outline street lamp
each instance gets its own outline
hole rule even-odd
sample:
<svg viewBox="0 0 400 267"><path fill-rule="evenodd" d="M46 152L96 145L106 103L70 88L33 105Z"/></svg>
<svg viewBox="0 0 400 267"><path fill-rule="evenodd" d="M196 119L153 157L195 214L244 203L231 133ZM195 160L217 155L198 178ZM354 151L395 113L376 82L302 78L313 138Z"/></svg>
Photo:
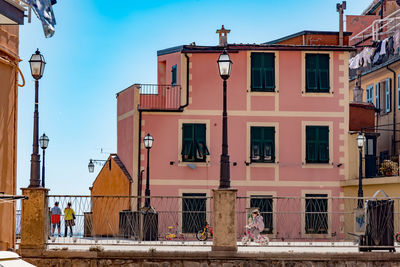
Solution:
<svg viewBox="0 0 400 267"><path fill-rule="evenodd" d="M365 141L365 137L363 136L361 132L360 132L357 137L357 145L359 149L359 178L358 197L358 203L357 207L359 208L363 208L363 198L362 179L362 149L364 145Z"/></svg>
<svg viewBox="0 0 400 267"><path fill-rule="evenodd" d="M149 175L149 153L153 143L154 139L149 133L144 137L144 145L147 150L147 168L146 177L146 181L145 198L146 196L145 203L145 207L149 208L150 206L150 194Z"/></svg>
<svg viewBox="0 0 400 267"><path fill-rule="evenodd" d="M33 139L33 151L31 157L31 164L30 183L29 187L40 187L40 157L38 153L38 126L39 122L38 103L38 92L39 84L38 80L43 76L44 68L46 63L44 59L43 55L41 55L39 49L38 48L36 52L31 57L29 61L30 65L31 73L35 81L35 101L34 116Z"/></svg>
<svg viewBox="0 0 400 267"><path fill-rule="evenodd" d="M89 173L93 173L94 171L94 166L95 168L94 163L95 163L99 165L104 165L107 160L102 160L90 159L89 162L88 167ZM111 169L111 161L109 162L110 164L109 168Z"/></svg>
<svg viewBox="0 0 400 267"><path fill-rule="evenodd" d="M45 151L48 146L49 140L49 138L43 133L39 140L40 146L42 148L43 152L43 156L42 171L42 186L44 189L45 185Z"/></svg>
<svg viewBox="0 0 400 267"><path fill-rule="evenodd" d="M232 62L230 59L229 55L225 49L222 54L220 54L218 61L217 60L220 75L223 80L223 98L222 131L222 152L220 162L220 183L219 188L230 188L230 171L228 149L228 145L227 122L227 97L226 93L227 89L227 83L226 81L230 76Z"/></svg>

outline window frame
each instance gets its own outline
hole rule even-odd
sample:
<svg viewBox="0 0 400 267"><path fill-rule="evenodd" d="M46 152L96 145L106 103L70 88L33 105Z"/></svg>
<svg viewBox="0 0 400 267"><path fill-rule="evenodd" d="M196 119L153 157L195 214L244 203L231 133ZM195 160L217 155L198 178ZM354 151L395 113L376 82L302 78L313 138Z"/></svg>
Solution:
<svg viewBox="0 0 400 267"><path fill-rule="evenodd" d="M207 220L207 194L205 193L189 192L185 192L181 194L182 196L181 210L182 212L181 221L181 225L182 233L197 233L197 231L203 227L204 227L205 223ZM197 199L205 202L202 205L202 209L204 205L204 209L198 210L190 210L195 214L189 214L185 216L185 203L189 200L194 200ZM194 220L196 219L192 217L199 217L201 216L200 220L197 224L193 225L186 226L186 222L191 219Z"/></svg>
<svg viewBox="0 0 400 267"><path fill-rule="evenodd" d="M246 164L249 168L251 164L251 166L254 167L278 167L276 166L279 161L279 123L277 122L247 122L246 129ZM274 162L251 162L251 127L274 127L275 131L274 142L275 151L274 158L275 158Z"/></svg>
<svg viewBox="0 0 400 267"><path fill-rule="evenodd" d="M378 109L380 109L380 83L378 82L379 83L375 83L375 107Z"/></svg>
<svg viewBox="0 0 400 267"><path fill-rule="evenodd" d="M329 53L305 53L305 92L308 93L330 93L331 89L331 81L330 73L331 57ZM314 79L316 84L316 88L309 88L310 84L309 83L310 80L312 80L309 73L311 73L312 69L313 68L308 68L308 63L311 64L310 62L311 58L315 58L315 65L316 65L314 69L315 73L315 77ZM327 83L328 87L326 88L322 88L321 76L323 72L326 72L327 79L328 79ZM324 63L321 63L323 57L327 57L327 61L328 67L325 69L320 66Z"/></svg>
<svg viewBox="0 0 400 267"><path fill-rule="evenodd" d="M276 56L274 52L250 52L250 91L253 92L275 92L276 90L277 85L276 78ZM254 55L263 55L262 60L262 67L258 67L260 72L260 77L261 81L260 84L262 84L262 78L264 75L265 81L265 83L259 88L253 87L255 86L253 81L255 69L252 69L257 67L253 67L253 61L255 57L252 56ZM266 64L264 63L266 56L272 56L272 61L271 59L272 64L272 74L270 74L270 77L273 77L272 86L268 86L266 85L267 81L267 76L268 78L267 72L271 70L268 70L269 67L265 66Z"/></svg>
<svg viewBox="0 0 400 267"><path fill-rule="evenodd" d="M385 79L385 111L386 113L390 113L391 111L391 80L392 79L389 78Z"/></svg>
<svg viewBox="0 0 400 267"><path fill-rule="evenodd" d="M182 148L181 152L182 158L182 162L206 162L208 154L210 155L207 144L207 138L206 134L207 132L207 128L206 124L202 123L182 123ZM192 132L192 137L185 137L184 130L185 126L190 127ZM185 159L186 152L190 152L187 154L192 157ZM204 136L204 140L199 140L199 135ZM203 131L203 126L204 128L204 133L199 133L199 131ZM187 145L190 141L191 145Z"/></svg>
<svg viewBox="0 0 400 267"><path fill-rule="evenodd" d="M302 238L331 238L333 224L332 207L332 191L330 190L320 190L304 189L306 190L301 190L301 209L302 213L301 218L301 234ZM305 213L306 201L306 194L325 194L327 195L328 203L328 224L328 232L325 234L310 234L312 233L307 234L305 230L306 226L306 218Z"/></svg>
<svg viewBox="0 0 400 267"><path fill-rule="evenodd" d="M177 150L178 166L181 167L185 167L189 164L196 166L208 166L210 162L212 156L210 150L210 155L206 155L206 160L204 161L184 161L182 156L183 140L183 124L205 124L206 126L206 144L207 148L210 148L210 140L211 136L210 131L210 120L194 119L178 119L177 129L178 133L177 138L178 149Z"/></svg>
<svg viewBox="0 0 400 267"><path fill-rule="evenodd" d="M329 203L328 194L307 193L305 194L304 205L304 232L306 235L313 234L324 235L328 234L329 230L329 206L328 208ZM317 216L317 218L321 215L319 214L323 214L323 218L318 220L325 220L324 224L326 224L326 227L322 228L325 231L319 231L315 228L312 232L311 230L313 226L313 225L308 224L310 223L308 219L306 218L311 217L313 217L315 222L316 221L314 217ZM308 209L314 205L311 201L316 202L319 200L324 201L325 210L323 211L311 211L307 211L307 207ZM311 213L312 214L307 214L307 213ZM317 204L320 205L322 204Z"/></svg>
<svg viewBox="0 0 400 267"><path fill-rule="evenodd" d="M307 164L325 164L329 163L331 159L330 158L329 132L330 132L329 126L319 125L307 125L305 126L306 134L305 132L306 140L306 155L305 159ZM309 144L311 145L313 142L315 145L314 151L317 155L316 154L316 159L310 159L308 155L312 152L309 153ZM326 147L327 145L327 153L326 153L328 157L326 160L322 158L320 151L320 147L326 143L327 141ZM311 141L308 137L307 132L312 130L315 129L315 139ZM322 133L322 128L326 128L327 132L327 139L325 140L321 140L320 136L324 133Z"/></svg>
<svg viewBox="0 0 400 267"><path fill-rule="evenodd" d="M275 229L274 230L275 223L274 219L276 219L274 215L274 203L275 205L274 196L272 195L263 195L259 194L257 195L251 194L250 197L250 203L249 207L252 208L257 208L260 212L261 216L263 216L264 226L264 230L260 233L265 234L273 234ZM269 211L264 211L259 207L258 207L254 204L252 204L252 200L270 200L271 202L269 206L271 210ZM264 218L269 217L272 219L268 220L269 224L267 224L267 220Z"/></svg>
<svg viewBox="0 0 400 267"><path fill-rule="evenodd" d="M249 159L251 163L274 163L275 161L275 139L276 131L274 126L250 126L250 159ZM259 160L253 159L253 154L254 142L259 142L261 147L260 149L259 147L259 155L260 159ZM272 143L271 148L271 159L265 159L266 156L264 155L265 151L265 147L267 143L271 143L270 142ZM255 139L259 141L254 141L253 138L253 132L256 128L260 128L261 130L261 134L260 132L261 138L259 139ZM265 132L268 128L268 131L272 131L272 138L270 139L264 137L268 134L265 133Z"/></svg>
<svg viewBox="0 0 400 267"><path fill-rule="evenodd" d="M171 85L177 85L177 64L176 64L172 66L171 69Z"/></svg>

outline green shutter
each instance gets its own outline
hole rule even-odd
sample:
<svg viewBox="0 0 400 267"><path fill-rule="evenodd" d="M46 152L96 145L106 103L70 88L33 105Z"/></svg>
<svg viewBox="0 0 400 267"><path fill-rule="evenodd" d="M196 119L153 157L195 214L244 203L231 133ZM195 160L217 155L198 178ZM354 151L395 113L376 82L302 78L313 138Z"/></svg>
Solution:
<svg viewBox="0 0 400 267"><path fill-rule="evenodd" d="M275 145L274 141L275 137L275 131L274 127L251 127L251 162L274 162L275 158L274 156L275 154Z"/></svg>
<svg viewBox="0 0 400 267"><path fill-rule="evenodd" d="M262 63L263 59L262 57L262 53L252 53L251 56L251 87L253 91L259 91L261 90L263 86L262 81Z"/></svg>
<svg viewBox="0 0 400 267"><path fill-rule="evenodd" d="M315 91L318 89L317 82L317 59L316 54L306 54L306 91L314 92Z"/></svg>
<svg viewBox="0 0 400 267"><path fill-rule="evenodd" d="M197 161L198 160L205 160L206 158L205 156L209 154L208 150L206 146L206 125L204 124L195 124L195 129L194 133L195 133L194 137L196 145L196 153L195 153Z"/></svg>
<svg viewBox="0 0 400 267"><path fill-rule="evenodd" d="M252 91L274 91L275 87L275 57L274 53L251 53L251 87Z"/></svg>
<svg viewBox="0 0 400 267"><path fill-rule="evenodd" d="M318 67L319 77L318 75L319 81L319 90L323 92L329 92L329 86L330 88L329 81L329 55L327 54L319 54L318 57Z"/></svg>
<svg viewBox="0 0 400 267"><path fill-rule="evenodd" d="M306 163L329 163L329 126L306 126Z"/></svg>
<svg viewBox="0 0 400 267"><path fill-rule="evenodd" d="M268 91L274 91L275 87L275 69L274 71L275 55L272 53L264 53L263 56L264 77L264 88Z"/></svg>
<svg viewBox="0 0 400 267"><path fill-rule="evenodd" d="M183 161L190 161L194 159L194 125L192 124L183 124L182 127L182 157Z"/></svg>

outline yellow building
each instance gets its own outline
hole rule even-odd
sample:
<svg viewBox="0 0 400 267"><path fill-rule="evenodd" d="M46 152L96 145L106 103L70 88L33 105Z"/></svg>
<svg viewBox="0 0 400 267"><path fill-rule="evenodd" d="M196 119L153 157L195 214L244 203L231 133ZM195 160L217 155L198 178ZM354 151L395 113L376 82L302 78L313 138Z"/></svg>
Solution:
<svg viewBox="0 0 400 267"><path fill-rule="evenodd" d="M113 236L113 234L118 233L119 227L119 212L126 210L131 210L132 203L129 197L131 194L131 184L133 180L129 174L125 167L116 154L111 154L96 178L92 187L90 187L92 202L92 219L90 220L92 224L91 231L91 235L96 236Z"/></svg>

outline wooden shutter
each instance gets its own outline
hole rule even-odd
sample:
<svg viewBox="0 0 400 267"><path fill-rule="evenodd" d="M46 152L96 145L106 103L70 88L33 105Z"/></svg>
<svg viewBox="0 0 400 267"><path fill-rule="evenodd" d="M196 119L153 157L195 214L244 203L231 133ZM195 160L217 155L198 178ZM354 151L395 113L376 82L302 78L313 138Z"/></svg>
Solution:
<svg viewBox="0 0 400 267"><path fill-rule="evenodd" d="M389 78L385 80L385 107L386 113L389 113L391 110L391 78L390 80Z"/></svg>
<svg viewBox="0 0 400 267"><path fill-rule="evenodd" d="M206 125L204 124L194 124L195 129L194 132L194 141L196 144L196 153L195 151L196 159L199 160L203 161L207 158L205 156L209 154L208 150L206 146Z"/></svg>
<svg viewBox="0 0 400 267"><path fill-rule="evenodd" d="M315 54L306 54L306 91L313 92L314 92L318 89L317 76L317 55Z"/></svg>
<svg viewBox="0 0 400 267"><path fill-rule="evenodd" d="M261 127L251 127L251 161L260 161L262 152L261 153L262 145L261 141L262 137L262 132Z"/></svg>
<svg viewBox="0 0 400 267"><path fill-rule="evenodd" d="M173 65L175 66L172 66L171 72L172 76L171 79L171 83L172 85L176 85L177 81L177 65Z"/></svg>
<svg viewBox="0 0 400 267"><path fill-rule="evenodd" d="M275 158L274 156L275 152L274 149L275 151L275 128L273 127L263 127L263 153L264 161L268 161L273 162Z"/></svg>
<svg viewBox="0 0 400 267"><path fill-rule="evenodd" d="M262 79L262 71L263 67L262 64L263 58L263 54L261 53L252 53L251 56L251 89L254 91L259 91L263 88Z"/></svg>
<svg viewBox="0 0 400 267"><path fill-rule="evenodd" d="M263 74L264 82L264 88L268 91L274 91L275 87L275 61L275 57L274 53L263 53L263 58L264 76Z"/></svg>
<svg viewBox="0 0 400 267"><path fill-rule="evenodd" d="M321 126L317 128L318 152L318 162L324 163L328 163L329 161L329 127L327 126Z"/></svg>
<svg viewBox="0 0 400 267"><path fill-rule="evenodd" d="M316 127L314 126L306 126L306 162L309 163L313 163L317 162L317 149L316 138L317 140Z"/></svg>
<svg viewBox="0 0 400 267"><path fill-rule="evenodd" d="M319 85L318 83L319 90L325 92L329 91L329 86L330 88L329 81L329 55L327 54L319 54L318 53L317 58L318 77Z"/></svg>
<svg viewBox="0 0 400 267"><path fill-rule="evenodd" d="M380 89L379 85L381 84L377 83L375 85L375 107L378 109L380 109Z"/></svg>
<svg viewBox="0 0 400 267"><path fill-rule="evenodd" d="M194 125L192 124L183 124L182 127L182 160L185 161L190 161L194 159Z"/></svg>
<svg viewBox="0 0 400 267"><path fill-rule="evenodd" d="M386 113L386 94L385 85L385 81L381 81L379 84L380 92L380 113L382 114Z"/></svg>

